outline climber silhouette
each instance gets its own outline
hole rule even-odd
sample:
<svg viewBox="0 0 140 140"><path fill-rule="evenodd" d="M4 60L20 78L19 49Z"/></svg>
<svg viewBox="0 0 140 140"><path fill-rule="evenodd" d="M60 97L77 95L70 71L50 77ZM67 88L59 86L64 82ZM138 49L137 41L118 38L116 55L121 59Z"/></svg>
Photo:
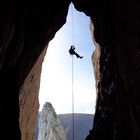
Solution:
<svg viewBox="0 0 140 140"><path fill-rule="evenodd" d="M77 53L75 51L75 46L74 48L73 44L69 50L70 55L76 55L76 57L82 59L84 57L82 56L81 56Z"/></svg>

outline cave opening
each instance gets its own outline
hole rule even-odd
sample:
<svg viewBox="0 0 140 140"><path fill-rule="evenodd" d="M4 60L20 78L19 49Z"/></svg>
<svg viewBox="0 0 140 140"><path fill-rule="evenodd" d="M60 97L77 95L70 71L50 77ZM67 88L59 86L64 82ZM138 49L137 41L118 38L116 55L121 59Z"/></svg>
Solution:
<svg viewBox="0 0 140 140"><path fill-rule="evenodd" d="M71 86L72 78L72 59L68 51L70 47L73 43L72 38L74 38L74 45L78 53L83 56L83 59L77 59L74 55L73 60L73 76L74 82L73 86L74 94L74 112L78 117L74 120L78 119L81 121L80 123L84 122L83 120L86 114L89 115L85 123L89 123L89 125L83 123L80 125L85 125L88 127L86 132L81 131L80 133L76 132L74 138L77 139L76 134L80 134L84 136L84 139L88 135L88 131L92 128L93 124L93 116L95 111L96 101L95 81L92 60L91 56L95 48L93 43L91 33L89 29L90 19L83 13L77 11L71 3L69 10L66 23L63 26L56 34L52 41L50 41L44 61L42 67L41 79L39 95L39 102L40 106L39 111L40 113L43 107L46 102L50 102L54 108L56 112L56 114L60 116L65 114L69 115L73 113L72 110L72 84ZM74 126L77 132L78 126ZM72 137L72 131L70 135L66 137ZM64 116L63 118L59 118L64 122ZM71 9L73 9L73 15L72 15ZM71 20L72 16L73 16L73 21ZM67 138L68 140L73 138ZM81 137L78 138L81 139ZM72 26L73 23L73 28ZM72 32L73 29L73 34ZM69 121L71 120L66 120ZM66 129L68 128L63 128Z"/></svg>

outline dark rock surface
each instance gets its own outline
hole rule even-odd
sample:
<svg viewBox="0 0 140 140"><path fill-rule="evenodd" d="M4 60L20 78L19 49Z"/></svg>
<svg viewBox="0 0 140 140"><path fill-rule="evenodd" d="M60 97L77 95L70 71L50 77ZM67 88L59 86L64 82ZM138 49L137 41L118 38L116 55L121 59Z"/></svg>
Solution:
<svg viewBox="0 0 140 140"><path fill-rule="evenodd" d="M86 140L140 140L140 96L139 92L140 74L140 17L140 2L137 0L129 0L125 1L119 0L109 0L105 1L99 0L73 0L75 7L79 10L84 12L89 16L90 16L95 28L94 33L96 42L100 44L101 48L100 63L100 67L99 71L100 75L98 86L98 97L93 129L88 136ZM21 136L19 126L19 96L21 87L23 83L33 66L48 43L52 39L55 34L65 22L70 1L66 0L53 0L49 1L43 0L39 1L33 0L1 0L0 3L0 83L1 99L0 104L1 136L4 140L8 140L10 139L17 140L21 139ZM11 112L9 118L9 112Z"/></svg>
<svg viewBox="0 0 140 140"><path fill-rule="evenodd" d="M1 137L5 140L17 140L21 139L21 136L19 126L19 96L21 87L29 73L38 59L40 55L49 42L54 36L57 30L65 23L68 9L69 2L66 0L60 0L62 1L54 0L49 1L43 0L39 1L35 0L1 0L0 3L0 89L1 93L0 110L0 119L2 122L0 126L1 130ZM21 109L26 107L20 106ZM36 110L38 110L38 106L36 106ZM25 126L27 123L23 121ZM9 118L9 112L11 113ZM33 116L29 116L29 119ZM35 129L30 127L29 129ZM31 93L27 93L26 97L27 95ZM27 135L32 135L31 133ZM32 86L29 87L32 89Z"/></svg>

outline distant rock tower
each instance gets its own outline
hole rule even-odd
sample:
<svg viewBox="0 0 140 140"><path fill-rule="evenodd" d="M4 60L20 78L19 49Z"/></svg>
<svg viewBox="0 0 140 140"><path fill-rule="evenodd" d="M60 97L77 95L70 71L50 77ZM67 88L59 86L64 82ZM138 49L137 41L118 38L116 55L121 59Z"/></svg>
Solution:
<svg viewBox="0 0 140 140"><path fill-rule="evenodd" d="M66 136L64 131L60 123L57 119L57 116L55 111L52 105L50 104L52 103L46 102L43 107L39 121L39 131L38 140L66 140Z"/></svg>

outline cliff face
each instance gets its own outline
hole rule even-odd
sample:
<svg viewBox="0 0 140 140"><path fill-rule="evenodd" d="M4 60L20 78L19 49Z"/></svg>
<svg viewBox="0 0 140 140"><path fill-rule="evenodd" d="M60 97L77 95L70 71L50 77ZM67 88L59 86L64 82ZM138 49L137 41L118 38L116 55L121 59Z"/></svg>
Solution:
<svg viewBox="0 0 140 140"><path fill-rule="evenodd" d="M44 57L46 53L46 49L45 49L40 56L38 60L28 75L24 82L23 86L21 87L19 99L20 113L20 118L19 118L22 137L20 138L23 140L34 140L36 123L36 119L38 112L38 110L37 110L39 107L38 96L40 83L40 79L41 73L42 63L44 59Z"/></svg>
<svg viewBox="0 0 140 140"><path fill-rule="evenodd" d="M60 123L57 118L57 115L53 107L50 103L46 102L43 107L42 111L40 115L39 122L39 129L38 140L66 140L66 136L64 131Z"/></svg>
<svg viewBox="0 0 140 140"><path fill-rule="evenodd" d="M118 0L111 1L93 0L72 0L77 10L85 12L90 17L94 25L94 36L95 40L99 45L100 56L96 51L94 59L96 78L98 78L96 83L98 96L93 128L86 140L101 140L105 139L112 140L122 140L126 139L131 140L140 140L140 97L139 93L140 73L140 50L139 46L140 42L140 2L130 0L126 1ZM53 38L55 34L62 26L65 22L70 1L68 0L54 0L48 1L44 0L38 1L29 0L31 1L23 0L15 1L7 0L2 0L0 3L0 86L1 95L0 108L0 120L2 120L0 127L1 129L1 136L6 140L12 139L17 140L21 139L21 135L19 125L19 109L24 118L23 108L27 109L27 105L22 103L27 100L19 94L28 89L28 87L34 90L34 84L29 82L30 86L27 84L28 79L27 77L36 62L49 41ZM33 96L37 97L37 91L36 91ZM22 121L22 122L26 121L26 116ZM10 120L9 117L9 112L13 112L10 115ZM19 104L19 95L20 95L20 107ZM101 57L97 58L96 59L96 55ZM28 117L32 117L31 113ZM35 103L36 109L37 111L37 107Z"/></svg>
<svg viewBox="0 0 140 140"><path fill-rule="evenodd" d="M92 60L94 72L95 77L96 81L96 94L97 92L96 99L97 97L96 101L98 98L99 90L98 89L98 85L100 81L100 75L101 77L100 70L100 61L101 51L101 47L96 41L94 37L94 26L92 20L90 23L90 30L92 35L92 39L95 46L95 50L92 55Z"/></svg>
<svg viewBox="0 0 140 140"><path fill-rule="evenodd" d="M131 140L136 140L140 139L140 127L139 112L140 107L139 103L140 99L139 92L140 72L140 66L137 62L140 60L139 39L139 33L140 29L138 25L140 22L140 9L139 11L140 3L138 2L132 2L128 1L127 3L119 1L114 1L108 2L97 3L94 13L91 19L93 21L95 29L94 34L96 42L101 46L101 52L99 60L100 67L97 73L98 63L93 62L96 64L95 68L95 72L100 75L98 83L98 97L93 129L90 132L90 134L87 138L87 140L101 140L105 139L112 140L122 140L126 139Z"/></svg>
<svg viewBox="0 0 140 140"><path fill-rule="evenodd" d="M36 64L37 61L42 52L47 46L48 42L53 38L55 34L65 22L69 5L69 1L65 0L58 1L56 0L47 1L45 0L38 1L30 0L31 1L25 0L14 1L8 0L2 0L0 3L0 86L1 93L0 110L0 119L2 122L0 126L1 130L1 138L7 140L12 139L14 140L21 139L21 130L22 132L22 139L26 138L31 140L33 137L34 121L36 113L38 109L38 97L39 72L41 68L33 68L34 64L39 65L41 64ZM19 126L19 113L24 116L20 116L20 129ZM36 101L35 105L32 103ZM9 111L10 113L10 120L9 117ZM19 99L19 94L20 96L20 102ZM31 69L33 71L30 73ZM37 76L33 74L38 74ZM33 109L33 111L30 110ZM28 125L31 124L31 126Z"/></svg>

